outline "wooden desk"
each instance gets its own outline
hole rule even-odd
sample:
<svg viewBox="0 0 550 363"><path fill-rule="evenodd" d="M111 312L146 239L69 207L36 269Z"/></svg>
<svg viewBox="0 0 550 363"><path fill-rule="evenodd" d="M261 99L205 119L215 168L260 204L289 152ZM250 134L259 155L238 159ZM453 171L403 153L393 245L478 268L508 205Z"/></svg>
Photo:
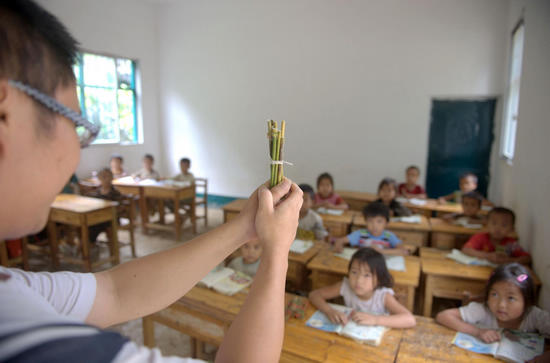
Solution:
<svg viewBox="0 0 550 363"><path fill-rule="evenodd" d="M418 247L427 246L431 229L429 219L424 216L421 216L421 223L415 224L416 223L394 222L390 222L386 228L396 234L404 243ZM357 215L353 222L352 230L363 228L366 228L366 223L364 217L361 215Z"/></svg>
<svg viewBox="0 0 550 363"><path fill-rule="evenodd" d="M345 190L339 190L335 193L340 195L349 206L351 210L361 212L365 206L374 201L378 199L377 193L362 192Z"/></svg>
<svg viewBox="0 0 550 363"><path fill-rule="evenodd" d="M473 229L453 224L439 218L431 218L430 223L432 232L431 239L431 246L442 249L446 249L461 248L462 246L472 235L487 231L484 229Z"/></svg>
<svg viewBox="0 0 550 363"><path fill-rule="evenodd" d="M287 276L286 278L293 288L304 291L311 291L308 287L309 283L308 274L309 271L306 266L312 258L314 258L324 246L324 242L316 241L314 245L309 250L302 254L298 254L293 252L289 252Z"/></svg>
<svg viewBox="0 0 550 363"><path fill-rule="evenodd" d="M323 214L319 213L323 221L323 224L329 233L330 237L341 237L347 235L351 226L356 215L356 212L347 210L341 215Z"/></svg>
<svg viewBox="0 0 550 363"><path fill-rule="evenodd" d="M226 296L202 287L194 287L182 299L161 311L143 318L144 344L149 347L155 347L154 328L154 322L165 325L191 337L193 345L193 356L200 358L204 342L219 346L223 340L223 336L238 313L246 297L246 292L242 292L233 296ZM300 319L290 318L285 325L284 339L280 362L324 362L369 361L375 362L386 361L393 361L397 354L403 330L397 329L392 329L386 333L380 346L374 347L357 343L350 339L308 327L304 324L314 312L315 308L308 304L304 318ZM295 295L286 294L287 301Z"/></svg>
<svg viewBox="0 0 550 363"><path fill-rule="evenodd" d="M451 250L445 250L436 248L428 247L421 247L419 253L419 255L422 259L422 257L431 258L445 258L447 254L451 253Z"/></svg>
<svg viewBox="0 0 550 363"><path fill-rule="evenodd" d="M486 362L500 362L489 355L484 355L472 352L458 347L452 344L456 332L438 324L430 318L416 316L417 325L413 328L404 330L395 362L400 363L433 362L477 362L481 361Z"/></svg>
<svg viewBox="0 0 550 363"><path fill-rule="evenodd" d="M348 273L348 267L349 261L334 255L333 252L327 249L323 249L308 263L307 268L312 271L312 289L316 289L333 284L342 280ZM414 303L415 289L419 286L420 272L420 258L408 255L405 259L406 271L399 271L389 270L394 279L395 284L394 289L396 298L412 312L414 308Z"/></svg>
<svg viewBox="0 0 550 363"><path fill-rule="evenodd" d="M223 213L224 223L228 222L230 220L239 214L240 212L244 207L247 201L246 199L237 199L223 206Z"/></svg>
<svg viewBox="0 0 550 363"><path fill-rule="evenodd" d="M64 256L63 259L69 262L83 265L87 271L92 271L92 268L109 262L115 265L119 263L119 250L117 232L117 217L116 208L119 203L115 202L69 194L59 194L51 206L48 224L48 233L50 241L52 261L55 269L59 267L58 245L56 223L64 224L80 228L81 234L80 239L81 243L82 259L73 258ZM111 222L111 231L109 241L110 257L92 263L90 254L89 227L104 222Z"/></svg>

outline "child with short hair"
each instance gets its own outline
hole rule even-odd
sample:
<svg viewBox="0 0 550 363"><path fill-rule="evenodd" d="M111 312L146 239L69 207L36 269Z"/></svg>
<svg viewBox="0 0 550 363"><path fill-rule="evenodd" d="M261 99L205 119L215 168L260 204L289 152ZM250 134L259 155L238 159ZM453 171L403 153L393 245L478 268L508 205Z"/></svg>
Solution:
<svg viewBox="0 0 550 363"><path fill-rule="evenodd" d="M363 209L363 214L367 228L357 230L344 237L335 240L333 249L337 252L341 252L345 244L349 244L353 247L370 247L383 254L388 255L404 255L408 254L407 250L403 247L400 239L393 232L385 230L389 220L389 210L387 206L380 202L372 202Z"/></svg>
<svg viewBox="0 0 550 363"><path fill-rule="evenodd" d="M91 197L98 198L111 201L120 202L122 199L122 195L119 191L115 189L112 183L113 179L113 174L110 168L104 168L99 171L97 176L100 182L100 186L93 192L88 195ZM104 222L89 227L89 238L92 243L96 241L100 233L106 230L111 226L111 222Z"/></svg>
<svg viewBox="0 0 550 363"><path fill-rule="evenodd" d="M338 209L347 210L349 207L339 195L334 192L334 181L332 176L327 172L320 174L317 180L317 192L315 195L314 208L317 209L322 207L332 209Z"/></svg>
<svg viewBox="0 0 550 363"><path fill-rule="evenodd" d="M350 319L358 324L367 325L377 325L395 328L407 328L414 327L416 323L414 316L395 298L393 288L393 279L388 270L383 256L372 248L361 248L352 256L348 268L348 276L338 283L315 290L309 294L309 298L313 305L327 316L332 323L345 325ZM342 296L346 306L353 308L353 312L348 316L332 308L326 301Z"/></svg>
<svg viewBox="0 0 550 363"><path fill-rule="evenodd" d="M117 154L113 154L111 157L110 162L110 169L113 175L113 178L116 179L121 178L127 176L127 174L124 170L123 165L123 158L121 155Z"/></svg>
<svg viewBox="0 0 550 363"><path fill-rule="evenodd" d="M384 178L380 183L378 189L378 193L379 199L376 200L376 202L381 202L387 206L390 210L390 217L410 216L412 213L410 210L399 203L396 199L397 189L397 185L394 179L390 178Z"/></svg>
<svg viewBox="0 0 550 363"><path fill-rule="evenodd" d="M145 154L143 158L143 168L138 171L132 175L135 178L140 180L151 179L157 180L161 178L160 177L159 173L153 168L154 163L154 159L153 155L149 154Z"/></svg>
<svg viewBox="0 0 550 363"><path fill-rule="evenodd" d="M173 180L181 182L187 182L194 183L195 178L194 177L193 173L189 172L189 170L191 166L191 160L188 158L181 158L179 162L181 172L175 176L174 175Z"/></svg>
<svg viewBox="0 0 550 363"><path fill-rule="evenodd" d="M478 177L474 173L468 172L461 175L459 179L459 189L450 194L443 196L438 199L439 203L444 204L448 202L461 203L462 201L462 196L467 193L477 190L478 184ZM491 202L484 198L482 204L492 206Z"/></svg>
<svg viewBox="0 0 550 363"><path fill-rule="evenodd" d="M468 193L467 193L462 196L462 206L463 212L458 214L457 213L449 214L443 217L443 219L456 224L466 226L469 224L485 224L486 220L484 216L480 215L483 198L479 193L473 191Z"/></svg>
<svg viewBox="0 0 550 363"><path fill-rule="evenodd" d="M513 211L507 208L501 207L495 207L489 212L487 226L487 232L479 233L472 236L469 240L462 248L462 252L471 256L486 259L494 263L501 264L513 262L517 262L523 264L529 264L531 261L531 256L523 249L515 238L508 236L514 231L515 215Z"/></svg>
<svg viewBox="0 0 550 363"><path fill-rule="evenodd" d="M424 199L428 197L423 187L418 184L418 179L420 175L420 168L414 165L410 165L406 170L406 182L399 185L398 189L399 195L408 198L419 198Z"/></svg>
<svg viewBox="0 0 550 363"><path fill-rule="evenodd" d="M303 203L300 211L298 229L296 238L304 240L324 240L328 235L328 231L324 228L322 218L312 209L315 193L312 187L308 184L300 184L299 187L303 192Z"/></svg>
<svg viewBox="0 0 550 363"><path fill-rule="evenodd" d="M491 343L501 340L499 329L510 329L550 336L550 313L541 309L536 306L535 285L529 270L517 263L498 266L491 276L486 287L484 303L472 302L463 307L444 310L436 316L436 321L441 324L457 331L474 336L486 343Z"/></svg>
<svg viewBox="0 0 550 363"><path fill-rule="evenodd" d="M241 256L235 258L229 263L228 267L241 272L250 276L254 277L259 267L262 250L262 246L259 240L256 239L246 243L240 247Z"/></svg>

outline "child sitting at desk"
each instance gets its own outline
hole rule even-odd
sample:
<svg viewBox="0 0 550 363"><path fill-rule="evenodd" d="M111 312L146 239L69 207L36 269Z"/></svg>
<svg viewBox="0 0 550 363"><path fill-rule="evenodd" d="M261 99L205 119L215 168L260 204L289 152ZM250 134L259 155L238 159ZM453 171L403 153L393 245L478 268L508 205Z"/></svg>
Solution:
<svg viewBox="0 0 550 363"><path fill-rule="evenodd" d="M400 195L406 198L419 198L423 199L427 198L426 192L423 187L418 184L418 179L420 174L420 170L417 166L411 165L406 170L406 182L399 185L398 189L399 195Z"/></svg>
<svg viewBox="0 0 550 363"><path fill-rule="evenodd" d="M307 184L300 184L299 187L303 192L303 203L300 211L298 229L296 237L297 239L308 240L322 240L328 236L328 231L324 228L322 218L316 212L312 210L313 202L315 195L313 188Z"/></svg>
<svg viewBox="0 0 550 363"><path fill-rule="evenodd" d="M254 278L259 267L260 262L260 258L262 251L262 246L259 240L256 239L246 243L239 249L241 256L235 258L229 263L228 267L246 274Z"/></svg>
<svg viewBox="0 0 550 363"><path fill-rule="evenodd" d="M100 186L93 192L88 195L91 197L98 198L113 201L120 202L122 198L122 194L117 190L114 187L112 183L113 179L113 174L110 168L104 168L99 171L98 176L97 176L100 182ZM105 222L95 225L89 227L89 238L92 243L96 241L100 233L107 230L111 226L111 222Z"/></svg>
<svg viewBox="0 0 550 363"><path fill-rule="evenodd" d="M191 184L195 183L194 182L194 175L190 172L189 171L191 164L191 162L189 158L182 158L179 163L181 172L172 178L173 180L181 182L188 182Z"/></svg>
<svg viewBox="0 0 550 363"><path fill-rule="evenodd" d="M514 231L515 215L512 210L502 207L495 207L488 214L487 232L479 233L472 236L469 240L462 248L462 252L471 256L486 259L494 263L501 264L513 262L517 262L523 264L530 264L531 260L529 253L524 250L515 238L508 236Z"/></svg>
<svg viewBox="0 0 550 363"><path fill-rule="evenodd" d="M143 159L143 168L141 169L137 172L132 175L134 178L139 180L152 179L156 180L160 179L160 176L158 172L153 168L154 162L154 157L150 154L145 154L144 158Z"/></svg>
<svg viewBox="0 0 550 363"><path fill-rule="evenodd" d="M393 279L388 270L383 256L372 248L360 248L351 258L348 269L348 276L338 283L312 291L308 296L314 306L325 314L332 323L346 325L349 319L358 324L367 325L377 325L395 328L407 328L414 327L416 323L414 316L401 304L394 298ZM353 312L348 316L330 307L327 300L339 297L343 297L346 306L353 308Z"/></svg>
<svg viewBox="0 0 550 363"><path fill-rule="evenodd" d="M328 173L324 172L317 179L317 192L315 195L314 207L315 209L323 207L330 209L338 209L347 210L348 206L340 196L334 192L334 182L332 176Z"/></svg>
<svg viewBox="0 0 550 363"><path fill-rule="evenodd" d="M390 178L384 178L380 183L378 189L378 197L380 198L375 201L377 202L381 202L389 208L390 212L390 217L410 216L412 214L410 210L399 203L396 199L397 190L397 186L395 180Z"/></svg>
<svg viewBox="0 0 550 363"><path fill-rule="evenodd" d="M480 214L483 198L479 193L474 191L466 193L462 197L462 205L463 213L457 214L455 213L446 215L442 218L449 222L453 222L455 224L462 225L466 227L470 224L483 225L486 221L484 217Z"/></svg>
<svg viewBox="0 0 550 363"><path fill-rule="evenodd" d="M363 215L366 223L367 229L359 229L346 236L335 240L333 248L335 252L341 252L345 243L355 247L371 247L382 254L391 255L404 255L408 253L406 249L402 246L401 241L394 233L385 230L389 220L389 210L387 206L379 202L373 202L366 206L363 211Z"/></svg>
<svg viewBox="0 0 550 363"><path fill-rule="evenodd" d="M501 340L499 329L510 329L550 336L550 313L541 309L536 306L535 287L533 278L525 267L516 263L505 265L500 265L491 276L487 284L484 303L472 302L465 306L442 311L436 317L436 321L441 324L457 331L474 336L486 343L491 343Z"/></svg>
<svg viewBox="0 0 550 363"><path fill-rule="evenodd" d="M438 200L440 204L444 204L448 202L461 203L462 201L462 196L467 193L477 190L478 184L478 178L474 173L468 172L460 176L459 181L459 189L448 195L440 197ZM492 206L491 202L485 199L483 199L482 205L487 205Z"/></svg>
<svg viewBox="0 0 550 363"><path fill-rule="evenodd" d="M116 179L121 178L127 176L127 173L124 171L123 166L123 158L122 156L117 154L113 154L111 157L110 162L110 169L113 175L113 178Z"/></svg>

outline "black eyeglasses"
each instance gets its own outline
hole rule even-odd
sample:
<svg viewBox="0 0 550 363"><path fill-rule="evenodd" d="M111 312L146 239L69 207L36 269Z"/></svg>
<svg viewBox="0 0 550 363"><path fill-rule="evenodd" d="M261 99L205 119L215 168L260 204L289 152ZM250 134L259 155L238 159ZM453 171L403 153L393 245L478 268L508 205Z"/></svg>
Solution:
<svg viewBox="0 0 550 363"><path fill-rule="evenodd" d="M50 110L67 118L75 124L75 128L80 141L81 148L87 147L97 136L100 130L99 126L85 119L82 115L62 104L53 98L30 86L18 81L8 80L9 84L23 92Z"/></svg>

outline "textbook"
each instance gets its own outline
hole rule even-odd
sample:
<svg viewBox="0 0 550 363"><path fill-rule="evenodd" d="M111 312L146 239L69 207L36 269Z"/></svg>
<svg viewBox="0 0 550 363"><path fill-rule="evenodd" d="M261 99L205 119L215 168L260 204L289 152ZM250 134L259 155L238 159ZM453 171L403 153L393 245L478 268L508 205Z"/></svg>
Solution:
<svg viewBox="0 0 550 363"><path fill-rule="evenodd" d="M321 207L317 209L317 212L321 214L325 214L330 215L339 216L343 215L344 211L345 210L333 209L332 209Z"/></svg>
<svg viewBox="0 0 550 363"><path fill-rule="evenodd" d="M295 239L290 248L290 252L293 252L298 254L302 254L309 250L312 246L313 248L314 242L312 241L306 241L298 239Z"/></svg>
<svg viewBox="0 0 550 363"><path fill-rule="evenodd" d="M420 215L413 215L409 216L395 217L391 218L391 222L400 222L414 224L419 224L423 221L422 220Z"/></svg>
<svg viewBox="0 0 550 363"><path fill-rule="evenodd" d="M348 260L351 260L352 255L359 249L357 248L344 247L342 252L338 253L334 253L335 256Z"/></svg>
<svg viewBox="0 0 550 363"><path fill-rule="evenodd" d="M223 294L231 296L239 292L243 289L249 286L252 282L252 277L249 276L239 271L236 271L230 268L225 267L221 268L216 268L206 275L200 282L207 287Z"/></svg>
<svg viewBox="0 0 550 363"><path fill-rule="evenodd" d="M387 329L386 327L378 326L369 326L357 324L351 320L344 326L332 323L325 314L318 310L317 310L306 323L307 326L314 328L348 337L358 342L376 346L380 345L383 336ZM353 309L345 306L333 304L328 304L334 309L342 312L347 315L350 315Z"/></svg>
<svg viewBox="0 0 550 363"><path fill-rule="evenodd" d="M384 256L386 263L386 265L389 270L402 271L406 271L405 265L405 261L403 256ZM359 249L353 248L345 247L342 252L338 253L334 253L335 256L346 259L347 260L351 260L352 255Z"/></svg>
<svg viewBox="0 0 550 363"><path fill-rule="evenodd" d="M544 338L538 334L528 333L512 330L501 330L501 341L489 344L483 342L470 335L458 332L452 343L461 348L478 353L491 355L498 359L508 362L524 362L532 359L537 356L542 354L544 350Z"/></svg>
<svg viewBox="0 0 550 363"><path fill-rule="evenodd" d="M415 198L410 198L410 199L403 197L398 197L394 199L400 203L408 203L412 205L419 206L423 206L427 204L427 201L423 199Z"/></svg>
<svg viewBox="0 0 550 363"><path fill-rule="evenodd" d="M482 266L486 266L495 268L497 265L485 259L482 259L466 255L461 251L457 249L453 249L451 253L447 254L446 257L460 263L468 265Z"/></svg>

